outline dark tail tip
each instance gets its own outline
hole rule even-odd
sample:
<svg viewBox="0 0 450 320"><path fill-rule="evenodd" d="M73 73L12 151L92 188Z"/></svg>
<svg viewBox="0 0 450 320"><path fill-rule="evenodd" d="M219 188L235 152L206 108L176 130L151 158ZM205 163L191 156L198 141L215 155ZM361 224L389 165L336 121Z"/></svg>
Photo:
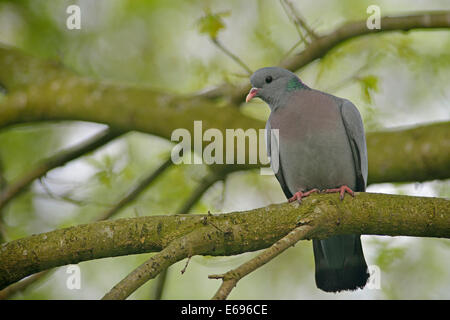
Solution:
<svg viewBox="0 0 450 320"><path fill-rule="evenodd" d="M363 253L359 235L351 235L349 236L339 236L333 237L323 240L313 240L313 246L315 259L316 271L315 278L317 287L322 290L328 292L337 292L345 290L355 290L359 288L363 288L366 284L369 277L367 265Z"/></svg>
<svg viewBox="0 0 450 320"><path fill-rule="evenodd" d="M369 277L366 266L359 266L351 267L347 266L345 270L325 269L316 271L316 284L318 288L326 292L339 292L345 290L355 290L359 288L363 288L366 284Z"/></svg>

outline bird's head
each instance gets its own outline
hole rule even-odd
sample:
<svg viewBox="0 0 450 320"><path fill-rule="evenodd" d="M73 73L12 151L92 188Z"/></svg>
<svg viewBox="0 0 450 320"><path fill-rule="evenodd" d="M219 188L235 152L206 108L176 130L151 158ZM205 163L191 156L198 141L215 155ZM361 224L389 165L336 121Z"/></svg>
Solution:
<svg viewBox="0 0 450 320"><path fill-rule="evenodd" d="M280 102L284 100L283 98L290 92L298 89L307 88L296 75L290 71L279 67L265 67L254 72L250 79L252 87L246 98L246 102L248 102L254 98L257 97L268 103L271 108L275 106Z"/></svg>

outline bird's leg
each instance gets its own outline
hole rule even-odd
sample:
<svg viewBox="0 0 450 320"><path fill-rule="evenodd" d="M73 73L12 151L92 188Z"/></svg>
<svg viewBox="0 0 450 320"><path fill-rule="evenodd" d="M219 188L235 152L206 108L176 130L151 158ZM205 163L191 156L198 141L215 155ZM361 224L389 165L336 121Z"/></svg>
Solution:
<svg viewBox="0 0 450 320"><path fill-rule="evenodd" d="M301 203L302 198L306 197L315 192L319 193L319 190L316 188L310 190L305 192L299 191L295 193L292 197L288 199L289 204L290 203L296 200L299 202L297 203Z"/></svg>
<svg viewBox="0 0 450 320"><path fill-rule="evenodd" d="M327 193L335 193L339 192L340 194L340 199L343 200L345 195L345 192L349 193L353 198L354 196L354 191L349 188L348 186L344 185L338 188L330 189L326 189L322 192Z"/></svg>

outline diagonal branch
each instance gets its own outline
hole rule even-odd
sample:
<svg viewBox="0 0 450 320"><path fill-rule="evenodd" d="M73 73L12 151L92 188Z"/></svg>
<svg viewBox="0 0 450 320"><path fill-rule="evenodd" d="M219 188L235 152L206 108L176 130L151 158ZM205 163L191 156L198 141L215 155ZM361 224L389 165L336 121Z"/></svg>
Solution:
<svg viewBox="0 0 450 320"><path fill-rule="evenodd" d="M170 157L162 163L157 169L144 178L138 183L129 191L125 197L124 197L111 208L103 213L97 219L97 221L106 220L110 218L116 214L121 210L132 202L145 190L168 168L172 165L172 161Z"/></svg>
<svg viewBox="0 0 450 320"><path fill-rule="evenodd" d="M190 196L177 211L177 214L187 214L191 209L200 199L207 190L215 183L223 178L222 174L217 174L213 172L204 177L201 181L196 189L192 193Z"/></svg>
<svg viewBox="0 0 450 320"><path fill-rule="evenodd" d="M35 180L45 175L46 173L55 168L63 165L70 161L99 148L117 137L120 133L107 129L106 129L77 145L62 151L52 157L45 160L33 170L18 179L13 183L9 184L0 194L0 211L16 196L22 192Z"/></svg>
<svg viewBox="0 0 450 320"><path fill-rule="evenodd" d="M236 286L237 282L247 275L268 262L290 247L295 245L300 240L307 239L308 235L312 228L307 225L301 225L289 233L284 237L276 242L262 253L238 267L224 274L218 275L210 275L209 279L222 279L223 281L220 287L213 297L212 300L225 300L228 296L233 288Z"/></svg>
<svg viewBox="0 0 450 320"><path fill-rule="evenodd" d="M300 53L294 56L289 57L279 65L292 71L296 71L304 67L313 61L322 57L340 44L356 37L372 34L388 32L407 31L418 29L430 30L437 29L446 29L450 28L450 11L436 11L421 14L390 17L382 17L380 21L381 23L381 28L372 30L367 28L366 19L353 22L349 22L337 28L331 32L325 35L319 36L313 41ZM242 85L238 87L232 87L229 85L225 84L208 91L203 94L206 97L212 99L225 96L229 97L232 103L239 104L243 101L250 88L248 84Z"/></svg>
<svg viewBox="0 0 450 320"><path fill-rule="evenodd" d="M166 268L159 274L156 280L156 283L154 291L151 296L150 299L153 300L162 300L162 298L166 284L167 277L169 272L169 268Z"/></svg>
<svg viewBox="0 0 450 320"><path fill-rule="evenodd" d="M216 182L222 177L213 173L210 173L203 179L198 186L190 196L177 211L177 214L187 214L192 208L201 198L208 189ZM162 270L158 277L155 291L154 300L160 300L163 292L165 283L167 276L168 268ZM121 281L132 281L136 278L132 277L126 277L129 279ZM147 261L145 264L149 263Z"/></svg>
<svg viewBox="0 0 450 320"><path fill-rule="evenodd" d="M110 218L131 202L157 178L161 174L169 167L172 162L171 162L170 158L159 167L146 178L145 178L129 192L125 198L121 199L114 207L109 210L105 212L94 221L106 220ZM32 275L29 277L11 285L4 289L0 291L0 300L7 299L17 293L23 291L31 285L35 283L43 277L51 272L51 270L47 270Z"/></svg>
<svg viewBox="0 0 450 320"><path fill-rule="evenodd" d="M170 158L165 161L153 172L139 183L115 206L101 215L94 221L106 220L110 218L131 202L137 198L141 192L145 189L173 163ZM192 206L194 206L211 185L220 179L220 177L212 173L204 178L198 187L178 211L179 214L188 213ZM2 290L0 290L0 300L5 299L25 289L48 274L52 270L47 270L34 274L23 280L13 284ZM167 269L160 273L155 294L155 300L160 300L166 277Z"/></svg>
<svg viewBox="0 0 450 320"><path fill-rule="evenodd" d="M314 228L309 238L316 239L341 234L368 234L400 236L450 237L450 200L443 199L381 194L357 193L355 198L347 198L342 201L335 195L314 195L307 199L300 205L285 203L247 211L213 215L174 215L141 217L98 222L61 229L9 242L0 246L0 289L31 274L58 266L107 257L153 252L159 252L174 243L170 250L176 246L181 251L170 255L172 261L199 254L216 256L231 255L267 248L290 232L300 223ZM171 264L164 261L164 267L151 272L152 277ZM161 256L155 255L155 259L166 259ZM185 242L176 242L184 238ZM182 249L179 243L185 243Z"/></svg>
<svg viewBox="0 0 450 320"><path fill-rule="evenodd" d="M198 252L206 252L214 248L215 243L212 239L216 236L217 231L209 227L203 227L180 238L173 241L165 248L131 273L108 292L103 298L103 300L110 300L125 299L137 289L149 280L154 278L169 266L190 256Z"/></svg>
<svg viewBox="0 0 450 320"><path fill-rule="evenodd" d="M4 300L8 299L18 293L24 291L32 285L47 275L51 274L52 270L47 270L36 273L28 277L10 285L2 290L0 290L0 300Z"/></svg>
<svg viewBox="0 0 450 320"><path fill-rule="evenodd" d="M320 37L315 41L311 43L309 47L295 57L288 58L281 66L291 70L298 70L314 60L323 56L339 44L347 40L364 35L384 32L403 31L408 31L414 29L438 29L450 27L450 11L444 11L442 12L432 12L416 15L411 15L391 17L382 17L380 21L381 25L381 29L368 29L365 20L347 23L328 34Z"/></svg>
<svg viewBox="0 0 450 320"><path fill-rule="evenodd" d="M60 99L45 88L36 85L35 90L41 94L34 96L19 91L0 102L0 126L17 121L36 120L78 120L105 123L111 127L124 131L137 130L170 139L174 130L184 127L194 137L194 122L201 119L203 131L213 128L218 129L225 138L226 131L239 128L245 130L255 130L264 129L265 123L244 114L237 108L227 105L221 107L213 106L209 99L188 97L180 98L142 89L109 86L103 90L102 103L95 108L89 105L88 99L74 97L64 105L58 105ZM367 133L367 144L369 156L369 183L384 182L408 182L450 178L449 168L450 152L441 152L448 149L450 121L403 130ZM216 172L232 172L259 168L261 163L251 164L247 162L243 164L213 164L209 167ZM95 94L101 85L90 82L85 82L80 79L78 90L90 96ZM401 175L392 170L383 170L385 166L401 168ZM383 151L387 145L393 153L386 157ZM125 99L127 103L125 108L120 99ZM408 146L408 148L398 148L398 145ZM393 143L392 138L402 143ZM429 175L435 171L439 175ZM393 158L387 163L386 158ZM436 140L436 136L442 137ZM203 141L205 147L207 142Z"/></svg>
<svg viewBox="0 0 450 320"><path fill-rule="evenodd" d="M294 5L288 0L281 0L281 3L287 15L289 16L286 9L283 4L283 3L289 8L292 15L292 18L294 23L301 38L303 38L303 32L302 34L299 28L299 27L303 28L307 33L313 41L319 37L308 25L297 11Z"/></svg>
<svg viewBox="0 0 450 320"><path fill-rule="evenodd" d="M216 38L212 38L211 41L222 51L233 60L238 64L246 71L248 75L251 75L253 72L238 56L234 54L230 51Z"/></svg>

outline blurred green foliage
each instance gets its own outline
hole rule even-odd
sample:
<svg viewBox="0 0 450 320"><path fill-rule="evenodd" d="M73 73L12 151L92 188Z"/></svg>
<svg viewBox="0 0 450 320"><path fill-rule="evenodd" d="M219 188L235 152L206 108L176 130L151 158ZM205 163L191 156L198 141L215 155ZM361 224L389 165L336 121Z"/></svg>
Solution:
<svg viewBox="0 0 450 320"><path fill-rule="evenodd" d="M209 35L210 38L215 39L217 38L219 32L226 27L223 18L229 16L230 12L211 13L210 10L206 10L205 15L198 20L198 24L199 32L205 34Z"/></svg>
<svg viewBox="0 0 450 320"><path fill-rule="evenodd" d="M175 93L188 94L225 82L240 83L247 80L239 76L244 71L209 41L220 36L222 43L253 69L277 64L298 40L298 34L277 1L252 0L247 1L80 0L1 0L0 5L0 42L15 46L33 55L57 60L79 73L92 78L154 88ZM372 130L449 119L450 51L449 30L371 35L342 43L321 59L298 71L300 76L308 85L352 100L361 111L367 130ZM93 220L123 197L141 178L157 168L166 158L173 144L160 138L132 132L96 151L50 172L4 209L4 232L8 240ZM312 252L310 242L300 243L243 280L230 296L235 299L372 298L378 299L429 298L450 298L449 240L375 237L363 236L367 261L382 268L381 290L366 290L335 295L321 292L315 288ZM104 127L96 124L62 122L58 123L25 124L0 131L0 173L9 183L28 172L40 161L64 148L81 141ZM80 263L82 274L82 290L68 290L65 285L66 275L64 267L15 298L30 299L97 299L147 258L149 254L97 260ZM450 4L447 0L401 1L320 0L308 2L293 1L311 27L318 33L326 33L346 21L367 18L366 9L369 4L379 4L383 15L403 14L432 9L450 10ZM274 177L261 176L256 172L233 173L223 182L216 183L193 209L193 213L220 212L249 209L285 200ZM208 173L207 167L196 165L171 167L130 206L121 211L117 217L174 213ZM205 275L225 272L255 255L250 253L233 257L194 257L184 275L179 274L185 263L181 261L170 268L163 299L210 298L220 284ZM369 191L450 197L449 181L419 184L370 186ZM67 30L65 23L68 4L79 4L82 14L82 30ZM247 115L267 119L269 109L256 100L242 109ZM147 299L152 296L154 279L138 290L131 298ZM300 45L291 55L304 48Z"/></svg>

